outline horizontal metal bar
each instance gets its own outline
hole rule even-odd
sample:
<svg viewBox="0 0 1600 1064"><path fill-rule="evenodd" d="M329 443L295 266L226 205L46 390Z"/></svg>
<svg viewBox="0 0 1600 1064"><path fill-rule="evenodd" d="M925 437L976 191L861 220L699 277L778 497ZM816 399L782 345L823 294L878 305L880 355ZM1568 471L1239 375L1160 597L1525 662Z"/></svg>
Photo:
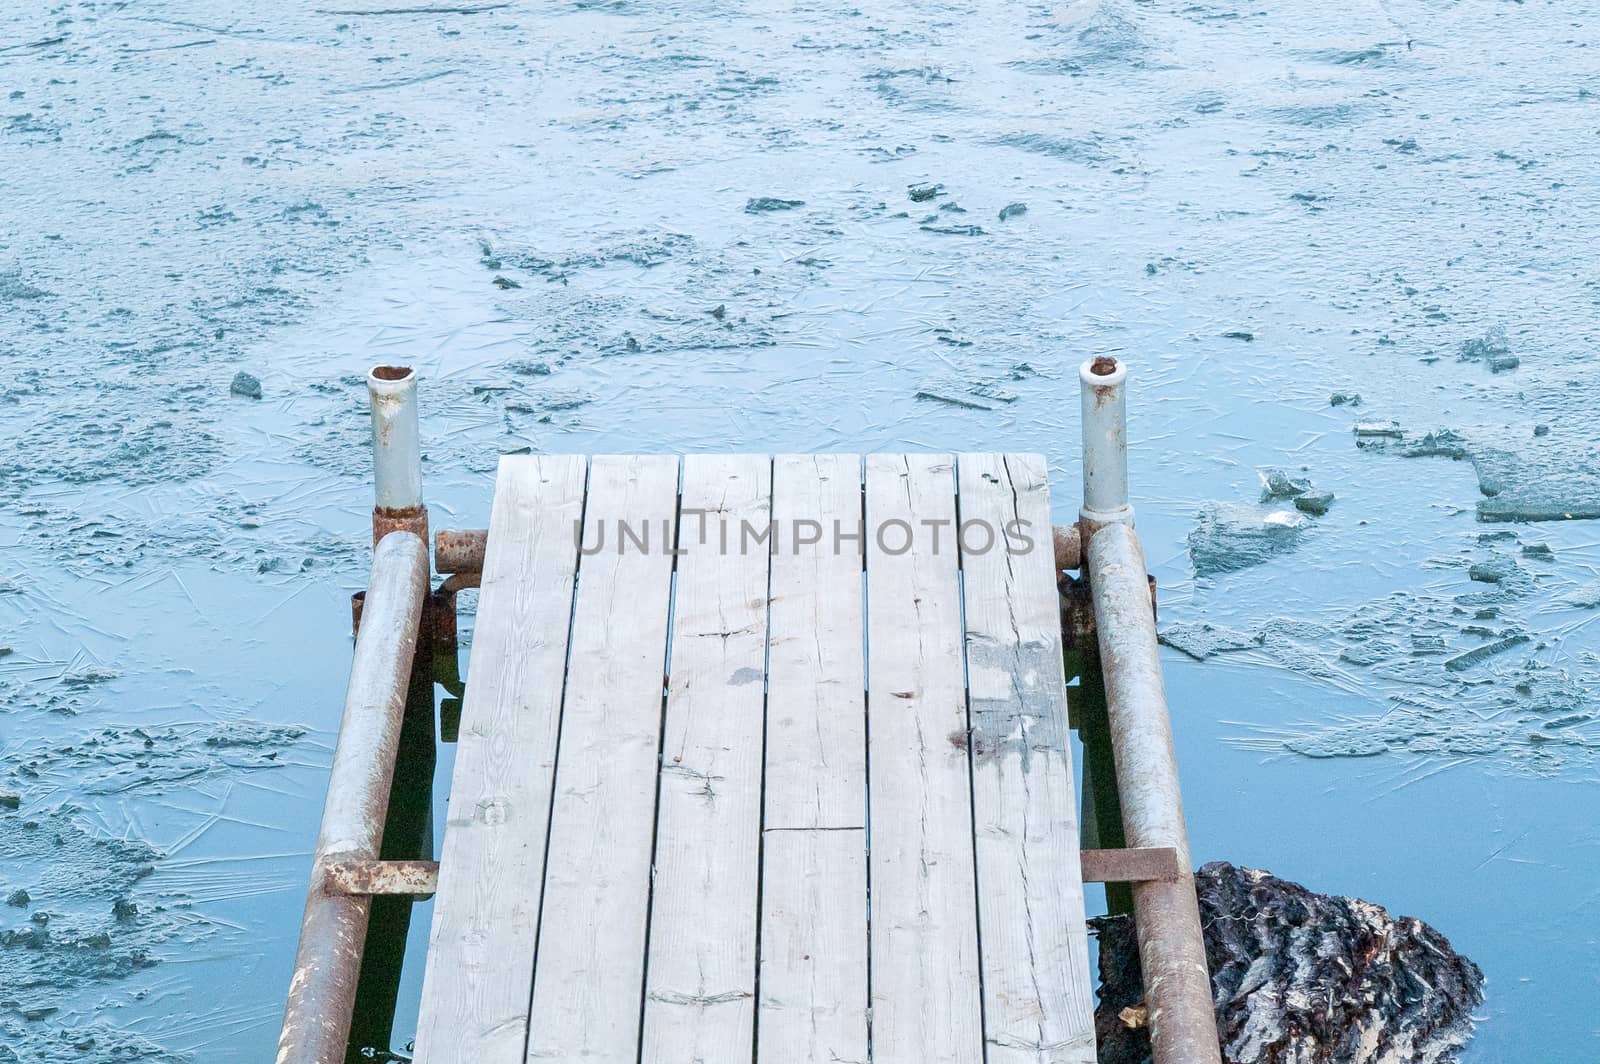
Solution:
<svg viewBox="0 0 1600 1064"><path fill-rule="evenodd" d="M1176 848L1171 847L1139 847L1112 849L1087 849L1079 851L1083 881L1099 883L1131 883L1157 881L1175 882L1182 877L1183 869L1178 860Z"/></svg>
<svg viewBox="0 0 1600 1064"><path fill-rule="evenodd" d="M324 887L329 893L349 895L408 895L431 896L436 892L438 876L438 862L426 860L380 860L350 859L328 862L324 867Z"/></svg>
<svg viewBox="0 0 1600 1064"><path fill-rule="evenodd" d="M438 572L458 574L479 573L483 567L487 543L488 529L471 529L463 530L441 529L435 533L434 566ZM1052 528L1056 570L1078 570L1081 565L1080 532L1078 525L1057 525Z"/></svg>

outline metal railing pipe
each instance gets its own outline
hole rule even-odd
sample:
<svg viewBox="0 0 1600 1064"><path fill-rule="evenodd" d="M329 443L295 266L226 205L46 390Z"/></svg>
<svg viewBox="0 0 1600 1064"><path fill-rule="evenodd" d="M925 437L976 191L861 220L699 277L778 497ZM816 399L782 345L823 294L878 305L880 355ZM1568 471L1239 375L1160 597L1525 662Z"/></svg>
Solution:
<svg viewBox="0 0 1600 1064"><path fill-rule="evenodd" d="M1096 356L1080 365L1080 392L1083 445L1083 502L1080 514L1080 525L1084 542L1099 528L1112 523L1133 525L1134 515L1129 500L1127 466L1125 400L1126 366L1111 356Z"/></svg>
<svg viewBox="0 0 1600 1064"><path fill-rule="evenodd" d="M344 1064L353 1004L372 898L341 892L330 878L328 868L354 861L377 861L429 575L427 548L416 534L397 530L377 543L333 759L277 1057L278 1064Z"/></svg>
<svg viewBox="0 0 1600 1064"><path fill-rule="evenodd" d="M370 371L368 378L374 463L374 495L373 526L375 543L389 532L399 530L413 532L426 543L428 535L428 519L422 491L420 440L416 375L409 366L377 366Z"/></svg>
<svg viewBox="0 0 1600 1064"><path fill-rule="evenodd" d="M1220 1064L1219 1042L1212 1006L1212 993L1193 875L1145 562L1136 534L1128 525L1115 523L1104 526L1087 541L1085 564L1092 594L1100 659L1126 846L1172 848L1178 861L1177 879L1136 882L1131 889L1155 1064Z"/></svg>

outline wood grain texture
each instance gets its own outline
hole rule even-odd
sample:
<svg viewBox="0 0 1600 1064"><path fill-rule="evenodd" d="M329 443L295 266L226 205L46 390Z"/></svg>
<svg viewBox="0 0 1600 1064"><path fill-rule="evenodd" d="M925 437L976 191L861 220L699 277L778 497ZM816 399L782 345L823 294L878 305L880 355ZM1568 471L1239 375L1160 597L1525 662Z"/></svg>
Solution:
<svg viewBox="0 0 1600 1064"><path fill-rule="evenodd" d="M774 518L786 537L773 561L765 828L864 828L866 800L862 552L864 540L842 538L860 534L862 519L861 458L854 455L778 455L774 460ZM810 545L790 541L820 536ZM835 521L841 537L836 548Z"/></svg>
<svg viewBox="0 0 1600 1064"><path fill-rule="evenodd" d="M765 456L689 456L684 459L679 543L662 759L644 1020L643 1064L749 1064L754 1049L757 911L770 553L766 540L746 536L747 527L765 533L771 519L771 459Z"/></svg>
<svg viewBox="0 0 1600 1064"><path fill-rule="evenodd" d="M585 550L577 587L543 900L526 1060L637 1064L662 712L663 685L673 558L661 540L676 518L679 462L675 457L596 456L591 462L584 538ZM643 548L619 534L624 525L649 539Z"/></svg>
<svg viewBox="0 0 1600 1064"><path fill-rule="evenodd" d="M515 1064L522 1058L527 1028L542 875L577 556L574 529L582 513L586 462L579 456L505 456L500 463L460 737L457 749L416 1041L418 1058L433 1064Z"/></svg>
<svg viewBox="0 0 1600 1064"><path fill-rule="evenodd" d="M863 830L796 829L771 831L764 835L764 867L769 870L762 891L761 967L758 1060L764 1064L835 1064L868 1061L868 991L866 899L867 857Z"/></svg>
<svg viewBox="0 0 1600 1064"><path fill-rule="evenodd" d="M866 462L868 670L872 1023L873 1060L881 1064L978 1064L983 1056L962 621L955 535L954 459L946 455L870 455Z"/></svg>
<svg viewBox="0 0 1600 1064"><path fill-rule="evenodd" d="M957 461L971 734L970 745L988 1064L1092 1064L1096 1056L1082 883L1076 845L1078 834L1046 470L1038 455L962 454Z"/></svg>
<svg viewBox="0 0 1600 1064"><path fill-rule="evenodd" d="M773 562L768 694L758 1060L763 1064L827 1064L867 1060L866 774L862 546L859 534L862 517L861 459L854 455L786 456L773 459L774 515L782 539Z"/></svg>

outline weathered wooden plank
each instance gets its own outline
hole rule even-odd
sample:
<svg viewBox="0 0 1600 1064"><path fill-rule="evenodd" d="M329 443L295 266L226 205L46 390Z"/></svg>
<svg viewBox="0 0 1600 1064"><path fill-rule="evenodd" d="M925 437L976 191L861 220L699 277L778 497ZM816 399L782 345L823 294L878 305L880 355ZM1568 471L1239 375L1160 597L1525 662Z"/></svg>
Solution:
<svg viewBox="0 0 1600 1064"><path fill-rule="evenodd" d="M985 1017L988 1064L1093 1064L1096 1054L1082 884L1076 848L1078 833L1046 469L1038 455L961 454L958 461L960 532L970 716L970 744Z"/></svg>
<svg viewBox="0 0 1600 1064"><path fill-rule="evenodd" d="M854 455L787 456L773 459L773 514L781 540L772 564L770 645L769 649L758 1060L763 1064L827 1064L868 1059L865 693L864 689L861 459Z"/></svg>
<svg viewBox="0 0 1600 1064"><path fill-rule="evenodd" d="M774 460L774 521L783 538L773 562L765 829L864 828L866 803L865 690L861 457L854 455L778 455Z"/></svg>
<svg viewBox="0 0 1600 1064"><path fill-rule="evenodd" d="M770 554L766 537L771 515L771 459L765 456L691 456L684 459L671 649L664 728L644 1020L644 1064L748 1064L753 1054L763 732Z"/></svg>
<svg viewBox="0 0 1600 1064"><path fill-rule="evenodd" d="M780 829L764 833L758 1061L762 1064L833 1064L868 1061L867 860L863 829Z"/></svg>
<svg viewBox="0 0 1600 1064"><path fill-rule="evenodd" d="M636 1064L638 1053L668 618L673 559L662 532L672 527L677 510L678 458L598 456L591 461L582 558L572 625L572 643L563 713L530 1022L527 1029L527 1060Z"/></svg>
<svg viewBox="0 0 1600 1064"><path fill-rule="evenodd" d="M460 739L457 750L416 1042L418 1057L432 1064L513 1064L521 1059L526 1038L550 800L578 553L573 532L582 512L586 461L580 456L506 456L500 462Z"/></svg>
<svg viewBox="0 0 1600 1064"><path fill-rule="evenodd" d="M870 455L866 463L867 573L872 1025L873 1059L880 1064L977 1064L983 1056L963 642L955 526L954 459L945 455Z"/></svg>

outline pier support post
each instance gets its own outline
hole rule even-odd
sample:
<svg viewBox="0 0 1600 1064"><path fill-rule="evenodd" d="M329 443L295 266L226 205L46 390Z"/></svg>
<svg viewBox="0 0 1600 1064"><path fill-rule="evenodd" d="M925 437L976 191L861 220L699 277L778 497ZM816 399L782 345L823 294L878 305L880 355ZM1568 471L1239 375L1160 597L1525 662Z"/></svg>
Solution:
<svg viewBox="0 0 1600 1064"><path fill-rule="evenodd" d="M1083 445L1083 503L1080 512L1080 549L1085 553L1094 532L1110 523L1133 525L1134 513L1129 501L1127 467L1125 399L1126 367L1114 357L1100 356L1082 362L1079 370Z"/></svg>
<svg viewBox="0 0 1600 1064"><path fill-rule="evenodd" d="M409 366L378 366L371 370L368 377L374 462L375 503L372 516L374 545L391 531L408 531L418 536L426 546L428 539L428 516L422 493L420 434L416 392L418 378Z"/></svg>

